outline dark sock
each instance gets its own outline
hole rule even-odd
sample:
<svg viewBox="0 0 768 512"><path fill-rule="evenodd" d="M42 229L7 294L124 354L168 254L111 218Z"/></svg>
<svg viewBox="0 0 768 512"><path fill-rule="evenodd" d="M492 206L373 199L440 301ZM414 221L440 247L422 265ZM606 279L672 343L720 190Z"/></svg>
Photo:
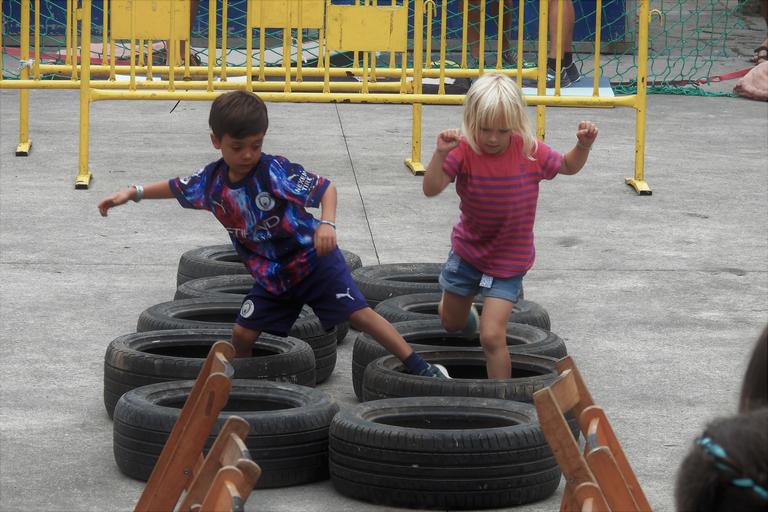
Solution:
<svg viewBox="0 0 768 512"><path fill-rule="evenodd" d="M418 374L422 371L428 368L428 364L419 354L414 351L403 362L408 370L410 374Z"/></svg>
<svg viewBox="0 0 768 512"><path fill-rule="evenodd" d="M554 70L556 66L556 59L554 58L548 58L547 61L547 67L550 69Z"/></svg>
<svg viewBox="0 0 768 512"><path fill-rule="evenodd" d="M569 66L573 63L573 57L571 52L567 52L561 60L561 68L565 68ZM556 66L556 58L547 58L547 67L554 70Z"/></svg>

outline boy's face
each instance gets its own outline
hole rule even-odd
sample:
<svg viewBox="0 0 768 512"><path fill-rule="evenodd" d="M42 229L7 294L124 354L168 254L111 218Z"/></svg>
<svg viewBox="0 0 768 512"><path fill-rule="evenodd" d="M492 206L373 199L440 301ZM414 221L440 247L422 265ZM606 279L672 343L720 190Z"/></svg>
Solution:
<svg viewBox="0 0 768 512"><path fill-rule="evenodd" d="M262 146L265 134L262 133L248 136L241 139L234 138L226 134L219 139L215 134L211 134L211 140L214 147L221 151L223 157L228 166L231 173L243 177L248 174L253 167L258 163L262 152Z"/></svg>

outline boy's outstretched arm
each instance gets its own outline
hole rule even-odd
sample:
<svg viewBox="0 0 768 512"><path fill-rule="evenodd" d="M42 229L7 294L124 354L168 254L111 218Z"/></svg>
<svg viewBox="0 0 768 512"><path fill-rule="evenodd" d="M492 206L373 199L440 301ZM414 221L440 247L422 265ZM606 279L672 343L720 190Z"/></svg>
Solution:
<svg viewBox="0 0 768 512"><path fill-rule="evenodd" d="M436 195L443 191L450 184L451 178L443 170L443 164L449 152L459 144L460 136L459 130L455 129L450 129L442 132L438 135L436 149L426 169L423 181L423 192L428 198Z"/></svg>
<svg viewBox="0 0 768 512"><path fill-rule="evenodd" d="M99 202L98 207L101 215L106 217L110 208L124 204L130 200L137 202L143 199L168 199L174 197L168 181L159 181L145 186L138 186L132 185L127 188L112 194L106 197ZM139 193L139 187L142 189L142 194Z"/></svg>
<svg viewBox="0 0 768 512"><path fill-rule="evenodd" d="M337 200L337 192L334 184L330 183L326 189L320 201L321 215L321 224L317 227L314 237L314 243L317 254L321 256L328 254L336 248L336 229L335 224Z"/></svg>
<svg viewBox="0 0 768 512"><path fill-rule="evenodd" d="M587 121L580 121L577 131L577 142L573 149L564 155L562 164L559 174L572 175L578 173L584 166L588 158L592 146L598 134L598 129L594 123Z"/></svg>

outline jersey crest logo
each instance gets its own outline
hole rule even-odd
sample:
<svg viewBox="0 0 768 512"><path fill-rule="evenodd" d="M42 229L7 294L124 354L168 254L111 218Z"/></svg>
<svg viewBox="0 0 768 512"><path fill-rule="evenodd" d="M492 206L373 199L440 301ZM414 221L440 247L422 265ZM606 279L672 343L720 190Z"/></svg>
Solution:
<svg viewBox="0 0 768 512"><path fill-rule="evenodd" d="M257 208L263 211L268 211L274 208L276 202L268 192L261 192L256 196L255 201Z"/></svg>
<svg viewBox="0 0 768 512"><path fill-rule="evenodd" d="M255 308L253 303L250 299L245 301L242 305L240 312L240 316L244 318L249 318L253 313Z"/></svg>

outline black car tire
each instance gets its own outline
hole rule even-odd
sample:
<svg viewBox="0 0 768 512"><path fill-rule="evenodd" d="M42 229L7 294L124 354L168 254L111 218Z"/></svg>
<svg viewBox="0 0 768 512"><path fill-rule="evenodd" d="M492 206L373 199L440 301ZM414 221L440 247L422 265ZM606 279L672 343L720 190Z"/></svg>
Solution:
<svg viewBox="0 0 768 512"><path fill-rule="evenodd" d="M251 275L232 245L224 244L197 248L186 251L181 256L178 264L177 275L177 285L195 278L221 275L242 274ZM341 251L348 266L351 271L362 266L361 258L354 253L342 249Z"/></svg>
<svg viewBox="0 0 768 512"><path fill-rule="evenodd" d="M421 293L395 296L378 303L375 308L378 313L391 322L400 322L414 320L423 320L438 317L438 305L441 299L442 293ZM515 303L509 322L532 325L547 330L551 330L551 322L548 312L540 305L532 301L521 299ZM482 315L483 301L478 298L473 303Z"/></svg>
<svg viewBox="0 0 768 512"><path fill-rule="evenodd" d="M395 328L415 350L435 349L439 347L476 348L480 346L478 337L468 338L459 333L449 333L443 329L440 320L436 317L425 320L413 320L394 324ZM567 350L563 340L554 333L530 325L511 323L507 323L507 343L511 352L522 354L542 355L557 358L561 358L567 355ZM390 353L367 333L359 333L354 343L352 357L352 374L353 388L358 399L362 399L362 381L366 366L375 359Z"/></svg>
<svg viewBox="0 0 768 512"><path fill-rule="evenodd" d="M126 334L115 339L107 346L104 363L104 402L108 414L111 418L119 397L132 389L150 384L170 381L196 379L213 344L219 340L230 340L231 329L173 329ZM306 342L294 337L282 338L263 333L254 344L252 356L233 359L232 364L237 379L260 379L298 384L313 387L315 383L315 360L313 350Z"/></svg>
<svg viewBox="0 0 768 512"><path fill-rule="evenodd" d="M375 307L381 302L392 297L409 294L440 291L438 280L442 267L442 263L400 263L396 264L385 264L360 267L352 272L353 279L371 307Z"/></svg>
<svg viewBox="0 0 768 512"><path fill-rule="evenodd" d="M232 329L242 304L238 299L216 298L198 298L164 302L150 307L140 314L137 323L137 332L171 329ZM332 373L337 359L337 342L336 327L326 333L317 317L309 308L305 307L289 332L289 336L295 337L307 342L314 351L316 367L316 383L324 382Z"/></svg>
<svg viewBox="0 0 768 512"><path fill-rule="evenodd" d="M320 390L292 384L255 380L233 380L228 402L219 417L206 443L206 450L210 446L227 418L232 415L242 417L250 424L251 430L245 441L252 458L263 470L255 488L272 488L308 483L328 478L328 431L332 418L340 410L334 399ZM113 426L113 447L115 460L120 471L130 477L141 480L147 480L178 417L195 381L176 381L139 387L124 394L115 407Z"/></svg>
<svg viewBox="0 0 768 512"><path fill-rule="evenodd" d="M487 379L485 353L480 349L435 348L428 350L416 350L424 359L431 363L439 363L446 367L452 378L446 379L414 375L406 372L403 363L393 355L385 356L375 360L366 367L363 379L362 392L364 401L392 398L420 396L454 396L496 398L524 402L532 402L534 393L554 382L558 375L555 367L556 359L550 357L510 352L512 368L512 377L508 379Z"/></svg>
<svg viewBox="0 0 768 512"><path fill-rule="evenodd" d="M339 412L331 423L329 444L331 481L338 491L353 498L387 506L440 509L470 509L510 507L548 498L558 488L561 472L539 427L534 406L507 400L457 397L412 397L368 402Z"/></svg>

